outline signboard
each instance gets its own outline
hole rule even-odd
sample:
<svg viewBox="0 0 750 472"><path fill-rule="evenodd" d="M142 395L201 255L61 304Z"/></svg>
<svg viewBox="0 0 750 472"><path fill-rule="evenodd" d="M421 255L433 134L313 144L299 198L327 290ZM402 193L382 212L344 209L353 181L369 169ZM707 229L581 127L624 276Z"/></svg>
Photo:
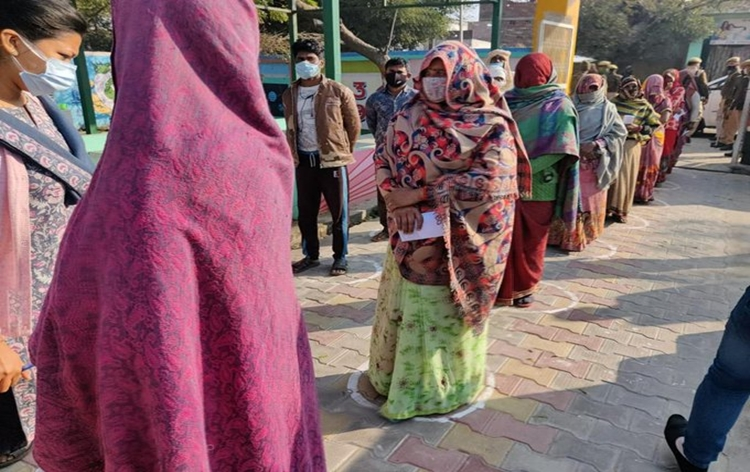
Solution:
<svg viewBox="0 0 750 472"><path fill-rule="evenodd" d="M715 33L710 39L711 45L750 45L750 18L745 18L741 19L737 19L723 20L717 19L717 28Z"/></svg>
<svg viewBox="0 0 750 472"><path fill-rule="evenodd" d="M566 85L570 74L570 67L573 62L574 48L574 27L569 24L544 20L540 23L539 32L538 51L546 54L551 58L558 76L558 83Z"/></svg>

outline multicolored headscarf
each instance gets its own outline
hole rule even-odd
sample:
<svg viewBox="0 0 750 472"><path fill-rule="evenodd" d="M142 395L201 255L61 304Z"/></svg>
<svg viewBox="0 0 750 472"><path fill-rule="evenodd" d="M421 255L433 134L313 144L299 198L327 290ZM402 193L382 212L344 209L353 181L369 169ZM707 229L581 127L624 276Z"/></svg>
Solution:
<svg viewBox="0 0 750 472"><path fill-rule="evenodd" d="M502 95L487 68L471 49L454 40L441 44L428 53L421 67L420 74L437 58L443 62L447 76L446 102L438 103L427 101L420 93L395 116L383 143L376 152L377 182L382 193L398 188L426 188L429 196L420 211L435 211L443 224L445 238L408 242L401 241L398 232L391 228L391 245L402 274L407 280L424 285L450 285L456 303L467 324L480 328L492 309L502 279L504 263L508 253L513 207L505 202L522 196L529 197L531 189L531 169L515 124L509 112L496 106ZM429 269L425 269L425 260L437 261ZM418 81L415 88L422 90Z"/></svg>
<svg viewBox="0 0 750 472"><path fill-rule="evenodd" d="M557 241L564 249L577 251L582 249L585 244L579 210L580 203L578 114L573 103L561 86L555 83L556 77L550 58L542 53L533 53L521 59L516 68L516 87L505 96L513 116L516 120L533 166L533 160L541 156L556 155L567 156L562 164L561 193L557 200L556 219L559 230L556 234L570 235L571 241Z"/></svg>
<svg viewBox="0 0 750 472"><path fill-rule="evenodd" d="M640 80L633 76L629 76L624 78L621 83L618 93L619 96L627 100L630 100L642 98L641 84Z"/></svg>

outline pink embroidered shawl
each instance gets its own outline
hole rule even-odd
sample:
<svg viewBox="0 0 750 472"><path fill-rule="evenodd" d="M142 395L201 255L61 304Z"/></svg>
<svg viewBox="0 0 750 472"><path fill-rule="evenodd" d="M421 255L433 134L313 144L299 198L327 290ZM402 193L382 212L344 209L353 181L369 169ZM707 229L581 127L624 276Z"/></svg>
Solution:
<svg viewBox="0 0 750 472"><path fill-rule="evenodd" d="M76 209L61 247L56 274L30 346L38 371L38 424L34 455L45 472L94 471L249 471L264 470L320 472L325 470L310 349L294 290L289 249L293 166L289 150L267 107L258 70L259 43L258 16L250 0L115 0L112 5L116 44L114 56L117 97L109 141L89 191Z"/></svg>

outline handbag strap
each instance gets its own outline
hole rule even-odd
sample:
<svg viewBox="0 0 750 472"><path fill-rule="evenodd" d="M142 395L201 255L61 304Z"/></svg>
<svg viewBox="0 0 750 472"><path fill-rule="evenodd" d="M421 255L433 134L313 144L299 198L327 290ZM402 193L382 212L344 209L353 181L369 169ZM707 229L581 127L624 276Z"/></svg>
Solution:
<svg viewBox="0 0 750 472"><path fill-rule="evenodd" d="M86 191L91 179L91 174L79 166L78 159L49 137L34 127L0 109L0 144L12 152L22 156L40 166L51 173L65 185L68 204L77 203Z"/></svg>

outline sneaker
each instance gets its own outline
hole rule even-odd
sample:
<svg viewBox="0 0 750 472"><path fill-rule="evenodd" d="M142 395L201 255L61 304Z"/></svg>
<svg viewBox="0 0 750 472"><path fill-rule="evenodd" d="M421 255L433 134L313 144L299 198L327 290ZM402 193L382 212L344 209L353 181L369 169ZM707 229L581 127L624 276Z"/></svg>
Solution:
<svg viewBox="0 0 750 472"><path fill-rule="evenodd" d="M664 433L665 439L677 462L680 472L707 472L709 468L701 468L690 463L679 450L677 446L677 439L684 438L687 427L687 421L682 415L672 415L668 420Z"/></svg>

